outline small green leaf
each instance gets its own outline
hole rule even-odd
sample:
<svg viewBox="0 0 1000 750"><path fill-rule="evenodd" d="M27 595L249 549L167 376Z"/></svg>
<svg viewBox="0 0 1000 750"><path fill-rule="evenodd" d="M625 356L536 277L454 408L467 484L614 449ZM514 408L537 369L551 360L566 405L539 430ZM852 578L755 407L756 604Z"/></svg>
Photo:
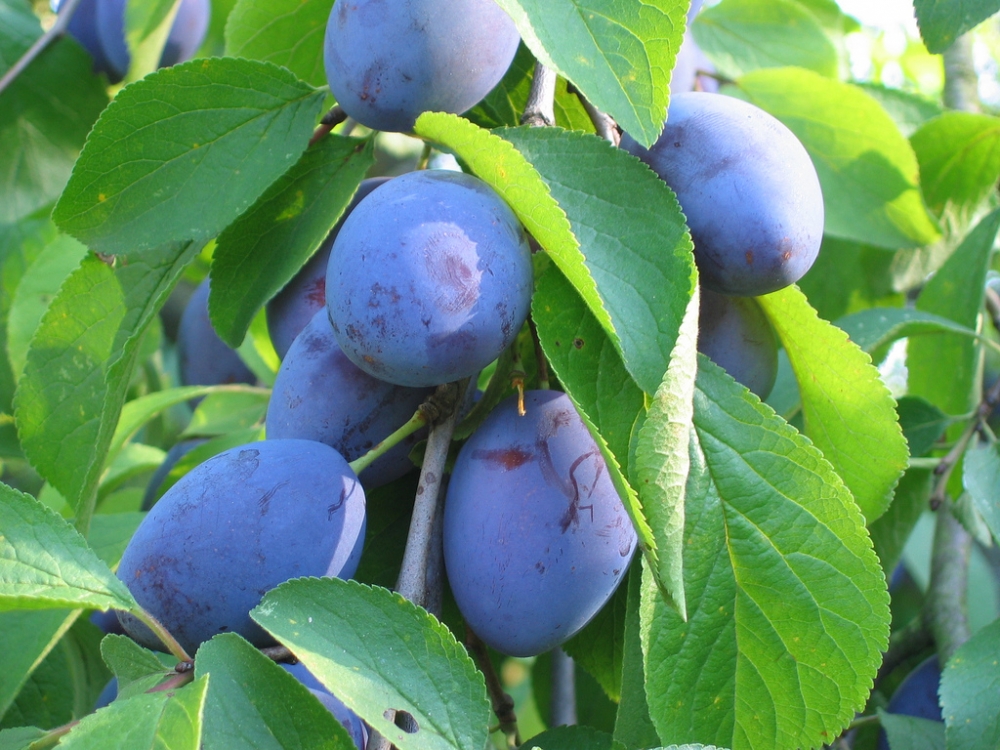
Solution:
<svg viewBox="0 0 1000 750"><path fill-rule="evenodd" d="M837 321L837 326L846 332L851 340L859 346L863 351L871 353L899 339L928 334L952 333L972 339L978 338L976 331L939 315L910 308L890 308L878 307L852 314Z"/></svg>
<svg viewBox="0 0 1000 750"><path fill-rule="evenodd" d="M89 131L108 101L100 78L92 74L90 58L74 40L58 40L33 61L30 70L19 76L0 96L0 193L5 197L0 203L0 224L14 223L48 205L57 198L65 185ZM0 3L0 76L10 68L42 33L41 25L26 2Z"/></svg>
<svg viewBox="0 0 1000 750"><path fill-rule="evenodd" d="M897 408L900 424L907 442L911 457L924 456L932 450L935 444L943 435L952 420L931 404L919 397L905 396L898 400Z"/></svg>
<svg viewBox="0 0 1000 750"><path fill-rule="evenodd" d="M1000 0L914 0L914 8L921 35L929 52L934 54L943 53L957 38L1000 10Z"/></svg>
<svg viewBox="0 0 1000 750"><path fill-rule="evenodd" d="M881 515L889 505L893 488L907 465L908 449L897 419L894 401L867 354L850 341L842 330L819 318L798 289L793 286L758 299L780 337L799 383L806 434L829 460L848 488L869 522Z"/></svg>
<svg viewBox="0 0 1000 750"><path fill-rule="evenodd" d="M145 693L163 681L165 677L177 673L172 669L168 668L155 654L139 645L128 636L109 634L101 642L100 650L105 663L117 679L117 698L124 699Z"/></svg>
<svg viewBox="0 0 1000 750"><path fill-rule="evenodd" d="M624 585L628 586L623 650L622 689L614 731L614 739L630 748L654 746L660 742L651 718L646 694L644 658L640 634L640 608L642 572L647 564L643 558L635 558Z"/></svg>
<svg viewBox="0 0 1000 750"><path fill-rule="evenodd" d="M3 633L4 647L0 652L0 719L4 716L28 678L67 631L79 614L79 609L68 612L61 610L13 610L0 613L0 633Z"/></svg>
<svg viewBox="0 0 1000 750"><path fill-rule="evenodd" d="M659 736L713 742L740 750L763 747L779 750L816 746L837 735L864 706L888 641L890 614L885 580L858 509L844 485L814 446L705 358L700 356L685 515L685 584L689 618L686 623L663 601L648 570L644 571L640 612L647 699Z"/></svg>
<svg viewBox="0 0 1000 750"><path fill-rule="evenodd" d="M17 727L0 731L0 750L30 750L35 742L46 737L48 733L44 730L33 727Z"/></svg>
<svg viewBox="0 0 1000 750"><path fill-rule="evenodd" d="M1000 118L987 115L954 111L943 114L927 122L911 136L910 140L919 163L923 195L930 208L940 215L947 206L954 207L963 218L970 216L996 185L1000 175Z"/></svg>
<svg viewBox="0 0 1000 750"><path fill-rule="evenodd" d="M0 610L80 607L130 609L137 606L129 591L98 558L75 529L63 519L30 496L0 483Z"/></svg>
<svg viewBox="0 0 1000 750"><path fill-rule="evenodd" d="M890 714L879 708L878 713L881 726L885 733L891 748L905 748L905 750L945 750L945 725L941 722L904 715Z"/></svg>
<svg viewBox="0 0 1000 750"><path fill-rule="evenodd" d="M319 247L343 212L374 159L374 141L329 135L309 149L290 170L269 187L253 205L219 236L213 258L209 307L213 326L223 340L233 347L240 345L254 316L263 305L285 286Z"/></svg>
<svg viewBox="0 0 1000 750"><path fill-rule="evenodd" d="M824 197L826 234L889 248L910 248L928 244L939 238L939 232L923 203L919 188L918 163L910 145L882 107L861 89L803 69L785 68L753 71L736 83L747 100L780 119L801 141L811 156L819 177Z"/></svg>
<svg viewBox="0 0 1000 750"><path fill-rule="evenodd" d="M337 697L400 750L463 750L485 747L491 713L482 675L448 629L427 612L390 591L333 578L290 580L267 593L260 605L251 612L252 617L289 648L323 684L336 686ZM385 716L386 711L406 711L416 720L417 732L406 733Z"/></svg>
<svg viewBox="0 0 1000 750"><path fill-rule="evenodd" d="M1000 660L996 657L1000 643L1000 621L995 621L978 632L956 651L943 670L940 689L940 696L946 728L947 746L949 750L974 750L996 747L1000 744L1000 707L994 698L1000 688Z"/></svg>
<svg viewBox="0 0 1000 750"><path fill-rule="evenodd" d="M310 693L308 688L236 634L221 634L199 648L196 663L196 675L210 675L212 688L209 692L205 708L204 750L349 750L357 750L343 725Z"/></svg>
<svg viewBox="0 0 1000 750"><path fill-rule="evenodd" d="M84 718L59 744L60 750L191 750L200 750L202 727L202 716L209 680L202 678L194 683L176 691L148 693L123 701L116 701L104 709Z"/></svg>
<svg viewBox="0 0 1000 750"><path fill-rule="evenodd" d="M599 731L588 726L560 726L544 732L528 740L522 747L533 750L626 750L625 745L615 741L612 735Z"/></svg>
<svg viewBox="0 0 1000 750"><path fill-rule="evenodd" d="M245 430L263 424L269 402L270 394L266 388L253 390L218 392L210 394L200 402L189 423L181 433L181 437L225 435L237 430Z"/></svg>
<svg viewBox="0 0 1000 750"><path fill-rule="evenodd" d="M230 14L225 28L226 55L268 62L287 68L299 78L316 87L327 86L323 62L323 47L326 28L333 4L333 0L266 0L238 0Z"/></svg>
<svg viewBox="0 0 1000 750"><path fill-rule="evenodd" d="M683 36L687 3L679 1L655 4L634 0L497 0L513 19L522 38L538 60L570 81L598 108L612 116L621 127L644 146L649 147L662 131L669 94L669 72L673 68Z"/></svg>
<svg viewBox="0 0 1000 750"><path fill-rule="evenodd" d="M1000 540L1000 453L996 444L987 444L980 446L970 447L964 455L963 466L963 484L973 501L974 505L986 523L995 539Z"/></svg>
<svg viewBox="0 0 1000 750"><path fill-rule="evenodd" d="M267 187L291 167L306 147L324 96L285 70L270 64L235 58L200 59L160 70L121 90L95 125L53 215L60 227L97 251L134 254L171 242L205 241L215 236L256 200ZM225 180L225 190L219 190L219 180Z"/></svg>
<svg viewBox="0 0 1000 750"><path fill-rule="evenodd" d="M142 336L198 248L190 244L170 246L117 266L114 270L94 256L89 256L66 281L38 327L15 398L15 414L22 444L33 465L80 513L86 527L96 499L96 491L138 354Z"/></svg>
<svg viewBox="0 0 1000 750"><path fill-rule="evenodd" d="M838 73L838 52L813 13L794 0L724 0L719 4L707 8L697 16L692 26L693 35L699 46L715 65L721 74L734 79L753 70L772 67L796 66L809 69L828 77L836 77Z"/></svg>
<svg viewBox="0 0 1000 750"><path fill-rule="evenodd" d="M922 336L909 341L907 348L908 392L924 398L949 415L966 414L980 399L977 381L977 343L966 336L947 333L936 336ZM981 220L933 277L924 286L916 303L917 310L941 316L967 328L975 330L984 299L986 274L994 240L1000 227L1000 210L996 210ZM947 378L940 377L943 372L949 373Z"/></svg>
<svg viewBox="0 0 1000 750"><path fill-rule="evenodd" d="M612 598L586 627L562 645L563 650L572 657L577 667L585 670L597 681L610 699L617 703L621 696L624 636L628 585L623 583L616 590Z"/></svg>

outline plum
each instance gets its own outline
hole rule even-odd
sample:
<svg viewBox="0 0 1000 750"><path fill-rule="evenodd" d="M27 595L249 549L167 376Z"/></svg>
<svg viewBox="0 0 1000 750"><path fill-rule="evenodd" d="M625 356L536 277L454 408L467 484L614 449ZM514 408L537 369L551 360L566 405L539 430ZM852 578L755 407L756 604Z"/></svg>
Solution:
<svg viewBox="0 0 1000 750"><path fill-rule="evenodd" d="M707 356L762 400L766 399L773 387L777 376L778 363L777 340L773 329L764 311L753 298L725 296L702 289L699 314L698 350Z"/></svg>
<svg viewBox="0 0 1000 750"><path fill-rule="evenodd" d="M343 214L319 248L295 276L266 306L266 316L272 343L280 359L284 358L293 341L318 310L325 308L325 293L326 271L330 250L343 222L359 202L375 188L387 181L390 177L377 177L363 180Z"/></svg>
<svg viewBox="0 0 1000 750"><path fill-rule="evenodd" d="M799 280L809 269L818 255L824 227L824 204L818 176L807 151L793 133L776 118L747 102L723 95L704 92L687 92L671 97L664 132L648 151L625 133L620 146L645 162L673 189L687 220L694 244L694 254L703 286L715 292L739 296L757 296L773 292Z"/></svg>
<svg viewBox="0 0 1000 750"><path fill-rule="evenodd" d="M267 591L290 578L302 576L352 576L357 568L364 541L366 511L364 491L345 459L329 446L313 441L288 439L257 442L226 450L196 467L170 488L144 518L123 554L117 573L141 606L163 624L190 654L217 632L237 632L258 647L274 641L248 616ZM131 614L119 614L127 634L149 648L163 648L150 631Z"/></svg>
<svg viewBox="0 0 1000 750"><path fill-rule="evenodd" d="M480 101L502 78L516 54L520 38L514 23L494 0L338 0L331 10L324 43L324 62L330 89L345 112L360 123L375 130L409 132L418 116L425 111L462 113Z"/></svg>
<svg viewBox="0 0 1000 750"><path fill-rule="evenodd" d="M76 9L66 29L69 34L80 43L93 59L93 68L94 72L107 74L114 78L113 68L106 54L102 44L98 26L97 7L99 0L81 0ZM59 0L53 4L53 9L57 14L65 4L67 0Z"/></svg>
<svg viewBox="0 0 1000 750"><path fill-rule="evenodd" d="M532 262L525 232L507 204L485 182L466 174L440 170L407 173L384 184L364 198L345 221L333 245L327 271L327 305L337 342L347 357L372 377L408 387L434 386L473 375L495 359L516 337L528 315L533 281Z"/></svg>
<svg viewBox="0 0 1000 750"><path fill-rule="evenodd" d="M447 491L443 535L446 572L458 606L472 630L494 649L512 656L533 656L560 645L586 625L608 601L628 569L637 542L635 531L614 487L601 452L567 396L555 391L530 391L525 394L526 416L519 416L515 396L499 404L460 450Z"/></svg>
<svg viewBox="0 0 1000 750"><path fill-rule="evenodd" d="M896 689L886 708L887 713L916 717L939 722L944 721L939 699L939 690L941 678L941 671L937 656L935 655L926 659L911 671ZM889 750L889 744L884 731L879 731L878 750Z"/></svg>
<svg viewBox="0 0 1000 750"><path fill-rule="evenodd" d="M252 384L257 381L255 375L243 362L238 353L221 340L213 328L209 317L208 300L210 289L210 281L207 277L196 289L186 305L179 324L177 342L181 382L185 385L214 385L240 383Z"/></svg>
<svg viewBox="0 0 1000 750"><path fill-rule="evenodd" d="M204 40L211 16L210 0L182 0L164 46L159 65L165 67L191 59ZM97 0L98 29L102 45L112 70L119 80L127 73L130 63L130 54L125 37L126 0Z"/></svg>
<svg viewBox="0 0 1000 750"><path fill-rule="evenodd" d="M360 369L343 354L335 339L326 310L315 312L309 324L294 341L280 368L274 384L266 418L267 438L300 438L319 441L330 445L349 461L356 459L409 420L418 407L434 390L429 388L410 388L391 384L372 377ZM420 431L400 443L361 473L360 480L370 489L398 478L414 467L408 453L421 436Z"/></svg>

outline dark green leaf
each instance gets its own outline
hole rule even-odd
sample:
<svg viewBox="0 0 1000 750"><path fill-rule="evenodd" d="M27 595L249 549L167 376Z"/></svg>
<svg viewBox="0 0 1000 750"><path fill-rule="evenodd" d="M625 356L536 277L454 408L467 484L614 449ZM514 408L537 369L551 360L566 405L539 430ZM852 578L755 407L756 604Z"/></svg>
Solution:
<svg viewBox="0 0 1000 750"><path fill-rule="evenodd" d="M198 248L189 244L167 247L117 266L114 270L94 256L89 256L65 283L38 328L15 399L15 414L24 450L38 471L87 517L96 498L97 487L139 351L142 335Z"/></svg>
<svg viewBox="0 0 1000 750"><path fill-rule="evenodd" d="M213 255L212 284L209 302L212 323L221 338L233 347L240 345L254 316L266 302L285 286L319 247L341 215L373 161L373 141L329 135L310 148L289 171L268 188L255 204L221 234Z"/></svg>
<svg viewBox="0 0 1000 750"><path fill-rule="evenodd" d="M269 62L287 68L299 78L316 87L327 86L323 62L323 46L326 28L333 4L332 0L311 0L307 3L300 0L239 0L229 16L225 31L226 55Z"/></svg>
<svg viewBox="0 0 1000 750"><path fill-rule="evenodd" d="M897 410L901 427L908 444L910 457L923 456L930 452L934 445L943 435L951 421L944 413L923 399L911 396L904 396L897 401Z"/></svg>
<svg viewBox="0 0 1000 750"><path fill-rule="evenodd" d="M657 746L660 741L650 715L646 692L643 647L641 642L640 601L642 572L645 565L642 558L637 557L633 562L625 583L628 587L625 624L621 697L614 732L614 739L630 748Z"/></svg>
<svg viewBox="0 0 1000 750"><path fill-rule="evenodd" d="M39 610L21 611L15 610L0 613L0 631L3 635L4 648L0 652L0 719L4 715L32 672L57 643L79 614L79 611L49 610Z"/></svg>
<svg viewBox="0 0 1000 750"><path fill-rule="evenodd" d="M669 94L669 72L673 67L683 37L686 2L655 4L634 0L497 0L514 20L524 41L538 60L570 81L599 109L611 115L634 139L649 148L663 128Z"/></svg>
<svg viewBox="0 0 1000 750"><path fill-rule="evenodd" d="M0 203L0 224L16 222L55 200L63 189L91 127L107 104L107 96L98 77L91 74L89 57L75 41L64 39L48 47L0 96L0 193L4 198ZM43 32L38 20L30 10L28 3L0 3L0 75L6 72Z"/></svg>
<svg viewBox="0 0 1000 750"><path fill-rule="evenodd" d="M102 641L100 647L101 654L106 664L117 679L117 698L126 699L146 692L162 682L169 674L177 674L150 651L140 646L128 636L109 634Z"/></svg>
<svg viewBox="0 0 1000 750"><path fill-rule="evenodd" d="M338 697L378 732L402 750L466 750L486 745L490 712L483 677L454 636L430 614L390 591L334 578L291 580L270 591L251 615L291 650L323 684L336 686ZM409 712L419 727L413 734L403 731L384 715L389 710Z"/></svg>
<svg viewBox="0 0 1000 750"><path fill-rule="evenodd" d="M718 367L700 356L686 505L685 578L689 618L685 623L663 601L648 571L644 572L641 613L646 686L651 715L661 737L714 742L740 750L752 747L784 748L813 747L838 734L864 706L889 636L889 599L884 578L861 515L841 481L811 443L753 399Z"/></svg>
<svg viewBox="0 0 1000 750"><path fill-rule="evenodd" d="M906 750L945 750L945 728L942 722L904 715L890 714L880 709L878 713L881 727L885 731L891 749L898 748Z"/></svg>
<svg viewBox="0 0 1000 750"><path fill-rule="evenodd" d="M1000 0L914 0L914 8L921 35L929 52L936 54L944 52L961 35L1000 10Z"/></svg>
<svg viewBox="0 0 1000 750"><path fill-rule="evenodd" d="M859 88L798 68L760 70L747 74L736 83L747 100L780 119L802 142L812 158L822 186L825 209L825 231L834 236L889 248L902 248L926 245L938 238L939 232L923 203L918 184L918 163L910 145L878 103Z"/></svg>
<svg viewBox="0 0 1000 750"><path fill-rule="evenodd" d="M211 684L205 707L204 750L344 750L357 750L343 725L309 691L305 686L238 635L222 634L203 645L197 653L196 674L210 676Z"/></svg>
<svg viewBox="0 0 1000 750"><path fill-rule="evenodd" d="M81 607L130 609L136 605L129 591L98 558L75 529L55 513L30 496L0 483L0 610Z"/></svg>
<svg viewBox="0 0 1000 750"><path fill-rule="evenodd" d="M144 512L127 512L103 513L95 516L92 522L88 542L90 546L102 561L112 569L116 568L127 545L138 526L146 514Z"/></svg>
<svg viewBox="0 0 1000 750"><path fill-rule="evenodd" d="M931 471L926 469L909 469L904 474L896 488L893 500L885 514L872 523L869 527L876 553L882 565L883 571L888 580L903 554L904 547L923 512L927 509L934 477Z"/></svg>
<svg viewBox="0 0 1000 750"><path fill-rule="evenodd" d="M628 585L624 583L618 587L611 599L583 630L563 644L562 648L573 658L577 667L585 670L596 679L611 700L617 702L621 699L624 639Z"/></svg>
<svg viewBox="0 0 1000 750"><path fill-rule="evenodd" d="M95 250L131 255L175 241L205 241L215 236L256 200L265 189L293 165L306 147L324 96L283 69L266 63L230 58L199 59L161 70L121 90L96 123L53 215L60 227Z"/></svg>
<svg viewBox="0 0 1000 750"><path fill-rule="evenodd" d="M748 72L761 68L793 66L809 69L826 76L836 77L838 73L838 52L814 14L794 0L725 0L700 12L691 28L699 46L712 61L722 75L734 79Z"/></svg>
<svg viewBox="0 0 1000 750"><path fill-rule="evenodd" d="M530 739L522 746L527 750L625 750L625 745L615 741L612 735L599 731L588 726L563 726L548 730Z"/></svg>
<svg viewBox="0 0 1000 750"><path fill-rule="evenodd" d="M851 340L863 350L871 353L901 338L915 337L924 334L938 334L951 333L973 340L978 336L974 330L939 315L910 308L889 308L879 307L858 312L836 321L837 326L845 331Z"/></svg>
<svg viewBox="0 0 1000 750"><path fill-rule="evenodd" d="M1000 660L996 657L1000 646L1000 621L996 621L981 630L956 651L942 672L940 695L946 727L947 746L949 750L978 750L1000 745L1000 706L994 698L1000 688Z"/></svg>
<svg viewBox="0 0 1000 750"><path fill-rule="evenodd" d="M29 750L35 741L46 737L47 731L33 727L19 727L0 731L0 750Z"/></svg>

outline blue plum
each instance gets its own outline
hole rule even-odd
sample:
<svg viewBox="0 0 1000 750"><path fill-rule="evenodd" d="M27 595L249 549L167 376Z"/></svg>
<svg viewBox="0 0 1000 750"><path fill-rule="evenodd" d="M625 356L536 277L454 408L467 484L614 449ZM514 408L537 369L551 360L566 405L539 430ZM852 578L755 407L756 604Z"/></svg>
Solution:
<svg viewBox="0 0 1000 750"><path fill-rule="evenodd" d="M824 205L819 180L809 154L793 133L776 118L747 102L723 95L703 92L687 92L671 97L665 130L648 151L625 134L620 146L645 162L675 191L694 240L694 253L703 286L715 292L739 296L758 296L781 289L802 277L817 258L823 233Z"/></svg>
<svg viewBox="0 0 1000 750"><path fill-rule="evenodd" d="M112 677L106 684L99 695L94 706L95 711L110 705L117 697L118 693L118 681L117 677Z"/></svg>
<svg viewBox="0 0 1000 750"><path fill-rule="evenodd" d="M766 315L758 303L752 298L721 295L702 289L700 303L698 349L728 372L732 377L764 401L770 393L777 377L778 361L777 340L773 329Z"/></svg>
<svg viewBox="0 0 1000 750"><path fill-rule="evenodd" d="M208 300L211 287L207 277L196 289L186 305L179 324L177 342L181 382L185 385L214 385L240 383L253 384L257 379L252 372L243 362L238 353L221 340L213 328L209 317Z"/></svg>
<svg viewBox="0 0 1000 750"><path fill-rule="evenodd" d="M530 391L525 394L526 416L519 416L515 397L500 403L460 450L448 488L444 516L443 542L447 575L458 606L472 630L497 651L514 656L538 655L566 641L587 624L611 596L627 571L637 543L634 529L614 487L599 449L566 394L550 391Z"/></svg>
<svg viewBox="0 0 1000 750"><path fill-rule="evenodd" d="M361 200L377 187L387 181L388 177L363 179L341 218L315 253L293 278L266 306L267 323L273 346L280 358L284 358L295 337L302 331L316 312L325 307L326 270L331 247L343 222Z"/></svg>
<svg viewBox="0 0 1000 750"><path fill-rule="evenodd" d="M325 309L316 312L309 324L294 341L280 368L274 384L266 418L267 438L302 438L326 443L334 448L349 461L358 458L408 420L433 389L398 386L374 378L360 369L344 355L336 341ZM422 435L418 432L402 442L362 472L359 479L370 489L398 478L414 467L408 453Z"/></svg>
<svg viewBox="0 0 1000 750"><path fill-rule="evenodd" d="M182 0L164 46L159 65L165 67L191 59L204 40L211 15L210 0ZM130 55L125 37L126 0L97 0L98 28L103 48L111 68L118 79L124 77L130 64Z"/></svg>
<svg viewBox="0 0 1000 750"><path fill-rule="evenodd" d="M926 659L911 671L896 689L886 708L888 713L915 717L935 721L944 721L939 699L939 690L941 678L941 671L937 656L935 655ZM879 731L879 750L889 750L889 744L884 731Z"/></svg>
<svg viewBox="0 0 1000 750"><path fill-rule="evenodd" d="M93 71L100 73L104 73L114 77L113 70L102 44L98 26L97 7L99 0L82 0L78 5L67 27L68 33L81 44L93 59ZM65 4L67 0L59 0L53 4L53 10L58 13Z"/></svg>
<svg viewBox="0 0 1000 750"><path fill-rule="evenodd" d="M493 360L514 340L528 315L533 281L532 262L525 232L507 204L484 182L467 174L441 170L407 173L382 185L361 201L344 223L331 250L327 274L327 308L340 349L360 368L378 379L413 387L438 385L474 375Z"/></svg>
<svg viewBox="0 0 1000 750"><path fill-rule="evenodd" d="M248 615L267 591L290 578L302 576L352 576L357 567L364 542L366 512L364 490L342 456L325 444L304 440L269 440L232 448L197 466L169 489L143 520L124 552L117 574L142 607L160 621L191 654L202 642L221 632L236 632L260 647L273 641ZM150 648L162 648L156 638L133 616L125 612L119 616L128 635Z"/></svg>
<svg viewBox="0 0 1000 750"><path fill-rule="evenodd" d="M338 0L332 9L326 31L324 54L326 74L332 93L347 114L364 125L376 130L410 132L418 115L426 111L464 112L483 98L500 81L515 56L520 37L510 17L492 0Z"/></svg>

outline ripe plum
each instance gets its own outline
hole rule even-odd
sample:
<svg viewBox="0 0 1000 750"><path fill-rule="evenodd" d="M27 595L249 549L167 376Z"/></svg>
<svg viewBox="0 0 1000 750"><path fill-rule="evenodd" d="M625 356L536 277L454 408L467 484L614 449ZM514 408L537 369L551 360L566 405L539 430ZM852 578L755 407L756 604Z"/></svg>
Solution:
<svg viewBox="0 0 1000 750"><path fill-rule="evenodd" d="M823 196L812 160L796 136L776 118L747 102L720 94L689 92L671 97L665 130L648 151L625 134L620 146L645 162L673 189L684 213L694 241L694 253L703 286L715 292L739 296L757 296L773 292L797 281L809 270L819 251L824 222Z"/></svg>
<svg viewBox="0 0 1000 750"><path fill-rule="evenodd" d="M100 73L105 73L114 77L112 67L108 59L102 44L98 26L97 7L99 0L82 0L78 5L67 27L67 32L78 41L91 56L93 60L93 71ZM53 5L53 10L58 13L65 4L66 0L60 0Z"/></svg>
<svg viewBox="0 0 1000 750"><path fill-rule="evenodd" d="M700 303L698 349L728 372L732 377L764 401L770 393L776 380L778 364L777 342L772 326L758 303L752 298L721 295L702 289Z"/></svg>
<svg viewBox="0 0 1000 750"><path fill-rule="evenodd" d="M267 323L273 346L280 358L284 358L296 336L304 329L317 310L325 308L326 270L331 247L344 221L361 199L390 178L386 177L364 179L360 184L352 200L337 223L315 253L299 272L266 306Z"/></svg>
<svg viewBox="0 0 1000 750"><path fill-rule="evenodd" d="M942 674L936 655L928 658L911 671L896 689L886 708L887 713L917 717L933 721L944 721L939 699L939 689ZM879 731L879 750L889 750L889 744L884 731Z"/></svg>
<svg viewBox="0 0 1000 750"><path fill-rule="evenodd" d="M273 641L248 615L267 591L290 578L302 576L351 576L356 569L364 542L366 508L363 489L343 457L325 444L304 440L269 440L232 448L199 465L171 487L145 517L124 552L117 574L141 605L160 621L191 654L206 640L221 632L237 632L259 647ZM150 648L162 648L150 631L131 614L120 613L122 624L131 637Z"/></svg>
<svg viewBox="0 0 1000 750"><path fill-rule="evenodd" d="M337 342L350 360L373 377L406 386L432 386L471 376L495 359L516 337L528 314L533 282L532 262L525 232L507 204L485 183L471 175L441 170L408 173L385 183L360 202L342 226L331 251L327 274L327 305Z"/></svg>
<svg viewBox="0 0 1000 750"><path fill-rule="evenodd" d="M518 415L516 396L498 405L460 450L447 491L443 536L446 570L456 602L473 631L497 651L514 656L537 655L566 641L587 624L608 600L626 572L636 546L636 534L610 478L602 454L567 396L553 391L530 391L525 394L526 417Z"/></svg>
<svg viewBox="0 0 1000 750"><path fill-rule="evenodd" d="M181 382L185 385L213 385L239 383L253 384L257 379L252 372L243 362L238 353L222 341L213 328L209 317L208 298L210 291L209 279L207 278L195 289L180 319L177 341Z"/></svg>
<svg viewBox="0 0 1000 750"><path fill-rule="evenodd" d="M204 40L211 15L210 0L182 0L164 46L159 66L164 67L191 59ZM98 27L103 48L113 71L119 79L125 76L130 64L130 54L125 37L126 0L97 0Z"/></svg>
<svg viewBox="0 0 1000 750"><path fill-rule="evenodd" d="M316 312L309 324L294 341L282 364L275 381L266 419L267 438L302 438L326 443L334 448L349 461L358 458L408 420L433 389L398 386L374 378L360 369L344 355L337 343L325 309ZM360 478L368 489L394 480L413 468L408 453L421 436L420 431L404 440L362 472Z"/></svg>
<svg viewBox="0 0 1000 750"><path fill-rule="evenodd" d="M520 38L511 18L492 0L338 0L332 9L326 31L324 53L326 73L332 93L348 115L364 125L377 130L403 132L412 130L417 116L426 111L463 112L475 105L500 81L515 56Z"/></svg>

